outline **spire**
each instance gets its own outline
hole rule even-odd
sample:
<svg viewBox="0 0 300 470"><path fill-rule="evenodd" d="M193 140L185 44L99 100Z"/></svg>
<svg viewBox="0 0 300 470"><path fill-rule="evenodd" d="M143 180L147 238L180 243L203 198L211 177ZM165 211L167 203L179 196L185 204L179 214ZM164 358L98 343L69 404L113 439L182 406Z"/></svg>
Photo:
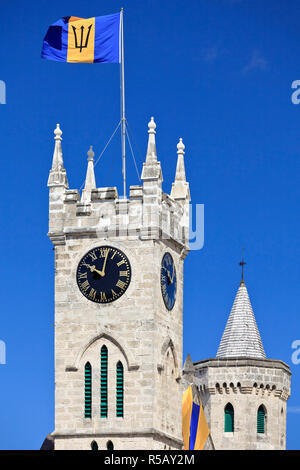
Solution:
<svg viewBox="0 0 300 470"><path fill-rule="evenodd" d="M246 286L243 280L242 280L239 287L220 343L216 358L245 357L254 358L264 358L266 357L254 315Z"/></svg>
<svg viewBox="0 0 300 470"><path fill-rule="evenodd" d="M178 154L177 165L176 170L175 181L186 181L185 168L184 162L185 146L182 141L182 138L180 138L178 143L177 146L177 156Z"/></svg>
<svg viewBox="0 0 300 470"><path fill-rule="evenodd" d="M81 198L83 202L90 202L91 198L91 190L96 188L96 184L94 170L94 153L93 148L91 145L90 148L88 152L87 151L88 159L88 163L86 177L85 182L85 186L82 193L82 198Z"/></svg>
<svg viewBox="0 0 300 470"><path fill-rule="evenodd" d="M186 182L185 166L184 162L185 146L183 143L182 138L180 138L177 147L177 153L178 157L177 160L177 164L175 177L175 181L176 182L172 183L171 197L175 199L188 199L190 202L190 196L189 183Z"/></svg>
<svg viewBox="0 0 300 470"><path fill-rule="evenodd" d="M156 124L152 116L148 126L148 144L147 148L146 161L143 165L143 169L141 179L144 180L160 180L162 183L162 174L160 162L157 161L157 155L155 138L156 130Z"/></svg>
<svg viewBox="0 0 300 470"><path fill-rule="evenodd" d="M55 137L54 136L55 143L54 154L53 152L52 168L51 168L48 180L48 186L64 186L68 189L68 184L67 180L66 171L64 168L63 163L62 147L61 145L62 137L61 139L62 132L59 123L54 131Z"/></svg>
<svg viewBox="0 0 300 470"><path fill-rule="evenodd" d="M151 119L149 123L148 124L148 135L149 133L148 139L148 143L146 159L146 163L150 163L158 161L157 160L157 155L155 138L156 130L155 132L156 126L156 124L153 117L151 117Z"/></svg>

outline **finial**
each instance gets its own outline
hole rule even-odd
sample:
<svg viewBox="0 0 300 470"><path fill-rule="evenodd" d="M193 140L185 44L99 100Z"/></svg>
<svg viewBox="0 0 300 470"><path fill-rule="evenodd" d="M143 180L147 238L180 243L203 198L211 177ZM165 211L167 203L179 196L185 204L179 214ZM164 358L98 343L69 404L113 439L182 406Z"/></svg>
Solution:
<svg viewBox="0 0 300 470"><path fill-rule="evenodd" d="M93 150L93 146L90 146L90 148L88 152L87 153L88 157L88 161L92 161L94 160L94 156L95 154Z"/></svg>
<svg viewBox="0 0 300 470"><path fill-rule="evenodd" d="M154 117L151 117L151 119L149 123L148 124L148 129L149 127L148 133L150 134L154 134L156 133L155 128L156 130L156 124L154 120Z"/></svg>
<svg viewBox="0 0 300 470"><path fill-rule="evenodd" d="M239 267L240 265L242 269L241 276L241 284L244 284L243 274L245 273L243 273L244 265L247 263L244 260L244 247L243 250L242 260L239 264Z"/></svg>
<svg viewBox="0 0 300 470"><path fill-rule="evenodd" d="M62 140L61 138L62 132L60 128L60 124L57 124L57 126L55 130L54 129L55 138L53 139L58 140Z"/></svg>
<svg viewBox="0 0 300 470"><path fill-rule="evenodd" d="M182 141L182 138L180 138L178 143L177 146L177 152L178 156L179 154L184 155L185 146Z"/></svg>

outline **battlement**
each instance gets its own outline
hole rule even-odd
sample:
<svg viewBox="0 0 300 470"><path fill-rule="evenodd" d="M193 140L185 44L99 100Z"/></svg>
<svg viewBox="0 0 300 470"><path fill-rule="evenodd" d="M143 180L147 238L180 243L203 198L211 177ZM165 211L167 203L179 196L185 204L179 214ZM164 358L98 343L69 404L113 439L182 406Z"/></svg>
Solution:
<svg viewBox="0 0 300 470"><path fill-rule="evenodd" d="M166 241L171 238L177 242L181 248L188 249L189 221L189 206L190 198L189 185L186 181L184 165L184 146L181 138L177 146L177 165L175 178L170 195L162 192L162 176L161 165L157 158L155 139L155 131L156 125L152 117L148 125L149 138L146 159L143 165L142 176L143 184L130 186L129 191L129 198L120 198L116 187L97 188L94 171L94 153L91 147L88 153L88 164L85 185L81 195L79 190L68 188L67 176L63 164L61 141L62 132L57 124L55 131L55 146L52 167L50 171L48 182L49 190L49 236L54 245L59 244L64 244L68 238L81 237L106 238L115 236L119 238L161 239Z"/></svg>

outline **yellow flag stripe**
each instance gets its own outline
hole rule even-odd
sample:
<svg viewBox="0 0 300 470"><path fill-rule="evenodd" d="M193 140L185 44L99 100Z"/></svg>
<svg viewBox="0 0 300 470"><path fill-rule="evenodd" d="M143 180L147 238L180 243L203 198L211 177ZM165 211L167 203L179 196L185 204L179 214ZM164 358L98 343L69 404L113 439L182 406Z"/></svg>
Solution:
<svg viewBox="0 0 300 470"><path fill-rule="evenodd" d="M68 29L68 43L67 62L80 63L92 63L94 60L95 34L95 18L85 19L78 19L73 16L69 22Z"/></svg>
<svg viewBox="0 0 300 470"><path fill-rule="evenodd" d="M184 450L189 450L190 430L191 415L192 411L193 401L192 387L190 385L185 392L184 391L182 402L182 429L184 445Z"/></svg>
<svg viewBox="0 0 300 470"><path fill-rule="evenodd" d="M210 432L209 429L206 419L203 407L200 401L200 409L198 423L198 427L194 450L203 450L206 441L208 437Z"/></svg>

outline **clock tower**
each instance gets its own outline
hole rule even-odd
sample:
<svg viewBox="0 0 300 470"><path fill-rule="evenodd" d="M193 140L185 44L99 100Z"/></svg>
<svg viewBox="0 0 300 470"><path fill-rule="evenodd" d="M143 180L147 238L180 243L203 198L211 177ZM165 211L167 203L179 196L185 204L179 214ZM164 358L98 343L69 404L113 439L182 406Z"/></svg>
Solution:
<svg viewBox="0 0 300 470"><path fill-rule="evenodd" d="M69 189L61 148L62 132L58 124L55 130L55 149L48 181L49 191L49 236L55 249L55 428L53 435L56 449L100 449L133 450L138 449L157 450L182 448L181 415L182 386L181 381L183 329L183 264L188 251L189 213L190 194L184 167L184 147L181 138L177 146L177 163L175 179L170 195L163 193L161 165L157 158L155 139L156 125L152 117L149 123L147 153L142 172L142 185L130 187L128 199L119 198L116 187L97 188L94 171L94 154L92 148L88 152L87 174L83 191Z"/></svg>

